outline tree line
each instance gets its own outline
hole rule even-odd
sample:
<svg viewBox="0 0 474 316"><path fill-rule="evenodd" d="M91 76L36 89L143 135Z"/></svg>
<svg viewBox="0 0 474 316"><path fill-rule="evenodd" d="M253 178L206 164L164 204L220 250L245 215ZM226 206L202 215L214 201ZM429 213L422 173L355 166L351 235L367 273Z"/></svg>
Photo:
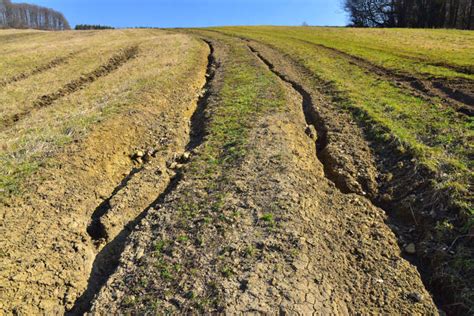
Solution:
<svg viewBox="0 0 474 316"><path fill-rule="evenodd" d="M70 26L63 14L55 10L39 6L25 3L14 4L9 0L0 0L0 28L12 28L50 30L65 30L70 29Z"/></svg>
<svg viewBox="0 0 474 316"><path fill-rule="evenodd" d="M344 8L350 17L351 26L362 27L400 27L423 28L443 28L474 29L474 0L344 0Z"/></svg>
<svg viewBox="0 0 474 316"><path fill-rule="evenodd" d="M99 30L114 29L114 27L101 25L95 25L83 24L79 24L75 26L75 30Z"/></svg>

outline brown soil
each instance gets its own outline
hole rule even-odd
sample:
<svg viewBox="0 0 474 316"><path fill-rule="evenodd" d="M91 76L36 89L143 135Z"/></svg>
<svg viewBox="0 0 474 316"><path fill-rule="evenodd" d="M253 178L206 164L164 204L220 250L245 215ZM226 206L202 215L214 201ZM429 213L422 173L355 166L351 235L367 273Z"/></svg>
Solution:
<svg viewBox="0 0 474 316"><path fill-rule="evenodd" d="M6 128L10 127L31 113L33 110L50 106L57 100L75 92L94 82L100 78L108 75L119 68L133 58L136 57L139 51L138 46L133 46L119 52L110 58L107 62L88 74L83 75L67 84L56 91L50 94L39 97L32 105L30 108L27 108L9 117L2 119L2 127ZM52 68L52 67L42 70L44 71Z"/></svg>
<svg viewBox="0 0 474 316"><path fill-rule="evenodd" d="M136 105L131 109L115 115L95 127L84 140L79 140L66 148L54 159L57 163L43 169L28 181L28 192L0 207L0 244L2 263L0 274L0 314L61 314L75 307L77 299L102 280L95 277L96 269L109 269L114 257L120 253L120 242L127 233L127 226L155 197L149 192L165 187L174 173L166 167L166 162L173 160L174 156L183 151L189 130L188 123L196 107L196 99L204 81L205 57L187 80L189 94L167 95L167 101L145 106ZM109 63L60 90L66 93L76 90L117 68L138 53L135 47L116 55ZM91 228L97 220L104 228L102 233ZM51 99L55 99L62 94L57 92Z"/></svg>
<svg viewBox="0 0 474 316"><path fill-rule="evenodd" d="M453 297L443 289L455 289L459 286L470 286L452 282L453 271L448 273L444 267L449 261L453 260L453 253L449 253L449 244L434 240L436 223L448 219L452 222L459 212L452 202L450 192L437 189L435 183L439 182L438 176L418 164L409 153L398 151L396 142L382 142L373 137L379 130L373 129L376 125L361 118L368 117L353 108L352 114L336 105L345 98L329 83L323 82L290 58L262 44L246 40L267 64L284 80L290 82L304 96L309 94L314 103L315 127L322 139L322 151L318 156L325 167L326 175L344 192L362 193L355 184L350 189L346 183L358 183L360 187L367 187L369 183L371 188L364 191L373 204L383 207L389 217L387 222L397 236L402 250L411 243L416 244L416 254L404 255L407 259L416 264L423 275L424 281L435 295L438 304L444 309L454 314L466 312L466 307L458 304L454 304ZM326 152L326 148L338 148L339 150ZM353 117L359 118L357 125L353 120ZM357 176L359 171L366 178ZM441 270L445 273L432 273ZM353 169L355 160L357 168ZM341 137L330 136L334 134Z"/></svg>
<svg viewBox="0 0 474 316"><path fill-rule="evenodd" d="M117 271L111 276L93 303L92 314L117 313L143 314L156 312L193 313L346 314L437 314L437 310L422 283L417 269L401 257L395 236L385 223L386 214L363 196L344 193L326 177L324 169L333 170L328 161L347 158L359 167L373 170L369 151L355 150L353 154L366 157L362 163L347 154L337 132L328 128L322 135L307 125L319 124L322 115L312 119L306 96L291 79L279 82L286 95L287 106L280 110L267 112L251 124L246 159L226 167L213 184L207 183L191 165L199 159L206 141L196 151L189 168L184 168L181 178L153 204L131 235L123 253ZM226 61L230 58L227 46L214 41L216 60L224 67L218 69L205 117L212 121L212 114L219 106L219 84L225 76ZM344 190L362 191L373 182L369 175L360 177L352 171L350 162L347 169L340 173ZM284 76L262 58L261 52L254 54L249 50L261 71L275 71L280 78ZM361 135L355 124L344 125L341 117L342 134L354 129L354 141ZM311 102L323 108L316 91L312 91ZM177 270L174 278L166 277L171 269ZM363 141L352 144L367 149ZM316 145L317 137L327 140ZM247 45L235 40L231 45ZM322 164L317 155L326 159ZM325 149L334 145L334 151ZM215 209L217 199L219 207Z"/></svg>

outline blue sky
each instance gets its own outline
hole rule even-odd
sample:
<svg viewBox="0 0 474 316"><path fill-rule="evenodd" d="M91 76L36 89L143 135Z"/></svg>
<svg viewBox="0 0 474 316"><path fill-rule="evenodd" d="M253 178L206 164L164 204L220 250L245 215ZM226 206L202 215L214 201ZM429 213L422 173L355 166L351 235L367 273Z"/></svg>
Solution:
<svg viewBox="0 0 474 316"><path fill-rule="evenodd" d="M341 0L24 0L20 2L32 3L52 8L63 12L72 26L79 24L100 24L118 27L137 26L174 27L194 27L228 25L299 25L304 21L312 25L329 25L334 26L346 24L346 17L341 7Z"/></svg>

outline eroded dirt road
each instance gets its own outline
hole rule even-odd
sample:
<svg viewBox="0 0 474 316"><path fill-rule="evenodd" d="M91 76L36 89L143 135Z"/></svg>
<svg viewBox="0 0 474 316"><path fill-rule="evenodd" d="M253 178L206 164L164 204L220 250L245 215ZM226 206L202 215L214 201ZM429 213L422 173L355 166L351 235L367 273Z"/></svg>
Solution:
<svg viewBox="0 0 474 316"><path fill-rule="evenodd" d="M374 189L369 151L365 147L337 156L338 147L345 147L337 133L325 125L325 132L318 134L322 118L312 106L317 106L316 95L310 100L303 90L285 82L259 53L242 41L205 33L212 41L219 66L206 111L206 137L183 172L181 180L152 207L131 236L117 269L94 300L92 314L111 312L150 313L158 312L185 313L193 312L316 314L436 314L437 310L422 283L417 269L401 257L395 236L385 223L386 215L365 197ZM232 75L236 55L240 55L240 62L250 64L263 76L271 76L276 84L272 87L284 95L285 105L280 108L261 111L248 122L245 159L234 161L217 169L209 179L198 169L206 160L207 147L212 146L215 122L225 105L220 96L225 93L225 84ZM351 130L339 129L340 133L349 133L354 140L361 136L354 124ZM335 167L342 159L348 159L347 168L339 172ZM242 86L255 84L251 81L241 80ZM259 102L249 105L259 108ZM270 96L277 91L266 91ZM237 94L233 102L239 103Z"/></svg>
<svg viewBox="0 0 474 316"><path fill-rule="evenodd" d="M123 314L172 313L282 313L307 315L400 314L430 315L439 313L415 266L403 258L395 235L387 224L387 214L371 202L378 194L376 159L361 131L346 112L337 110L307 81L298 81L299 71L283 56L262 45L201 30L190 35L203 39L203 61L187 81L189 94L177 102L154 109L139 107L101 125L82 143L75 144L65 152L62 167L45 172L32 190L32 195L12 202L2 214L2 249L9 249L0 274L2 312L9 313Z"/></svg>

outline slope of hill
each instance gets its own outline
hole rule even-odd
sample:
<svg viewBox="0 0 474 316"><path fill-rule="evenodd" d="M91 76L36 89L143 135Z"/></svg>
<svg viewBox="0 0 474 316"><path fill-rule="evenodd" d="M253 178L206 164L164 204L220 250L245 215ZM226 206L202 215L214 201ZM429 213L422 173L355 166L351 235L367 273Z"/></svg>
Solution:
<svg viewBox="0 0 474 316"><path fill-rule="evenodd" d="M470 314L474 307L473 291L472 136L473 79L472 32L437 30L382 30L270 27L229 27L208 29L172 30L116 30L69 32L0 30L0 219L0 313L37 314L149 314L164 313L437 314L440 309L450 314ZM394 37L405 46L392 45Z"/></svg>

